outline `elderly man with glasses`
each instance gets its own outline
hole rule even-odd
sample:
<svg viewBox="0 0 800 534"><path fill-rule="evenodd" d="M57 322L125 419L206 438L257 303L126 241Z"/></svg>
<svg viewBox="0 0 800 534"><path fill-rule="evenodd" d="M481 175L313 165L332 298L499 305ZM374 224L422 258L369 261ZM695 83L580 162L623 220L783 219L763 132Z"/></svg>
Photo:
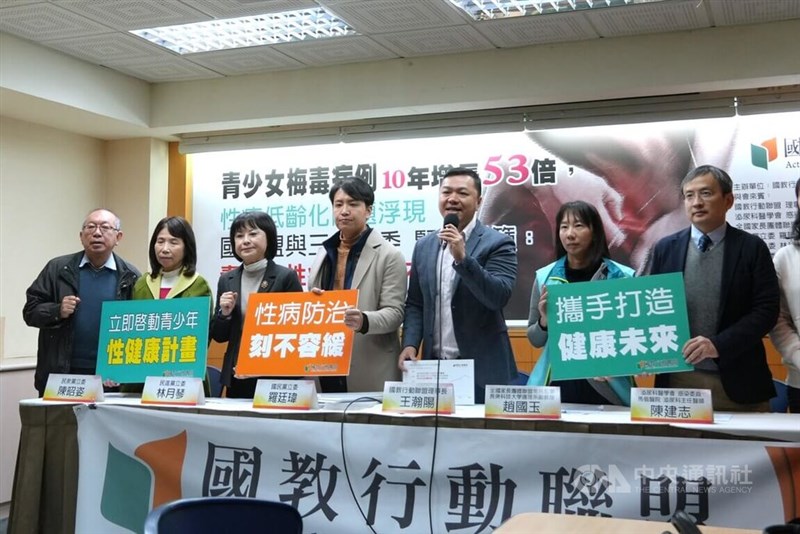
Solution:
<svg viewBox="0 0 800 534"><path fill-rule="evenodd" d="M40 328L35 379L35 386L42 397L50 373L95 374L97 350L102 302L110 300L130 300L133 286L140 273L137 268L114 253L113 250L122 238L119 218L110 210L98 209L87 214L79 233L83 251L50 260L26 292L26 303L23 309L24 320L30 327Z"/></svg>

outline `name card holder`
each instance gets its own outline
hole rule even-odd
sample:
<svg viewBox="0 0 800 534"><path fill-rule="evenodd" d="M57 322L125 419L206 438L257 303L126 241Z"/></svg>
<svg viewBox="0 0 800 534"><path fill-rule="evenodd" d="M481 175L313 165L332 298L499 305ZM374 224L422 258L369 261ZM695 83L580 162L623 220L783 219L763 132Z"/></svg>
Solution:
<svg viewBox="0 0 800 534"><path fill-rule="evenodd" d="M104 398L102 382L100 375L50 374L44 391L43 400L53 401L74 402L87 403L102 402Z"/></svg>
<svg viewBox="0 0 800 534"><path fill-rule="evenodd" d="M631 420L647 422L684 423L698 423L709 424L714 422L711 391L707 389L677 389L655 388L631 388Z"/></svg>
<svg viewBox="0 0 800 534"><path fill-rule="evenodd" d="M453 383L456 405L474 405L474 359L459 359L450 360L446 359L438 360L414 360L405 362L405 370L402 381L407 384L420 383L435 383L437 379L437 370L439 374L439 383Z"/></svg>
<svg viewBox="0 0 800 534"><path fill-rule="evenodd" d="M437 414L437 383L419 383L385 382L382 408L383 412L425 414ZM440 383L438 390L438 413L447 415L455 413L455 402L454 387L452 383Z"/></svg>
<svg viewBox="0 0 800 534"><path fill-rule="evenodd" d="M202 379L198 377L181 377L147 376L141 399L141 404L154 405L192 406L205 405L205 400Z"/></svg>
<svg viewBox="0 0 800 534"><path fill-rule="evenodd" d="M309 410L318 408L318 399L314 380L282 380L258 379L253 401L253 408L268 409Z"/></svg>
<svg viewBox="0 0 800 534"><path fill-rule="evenodd" d="M487 385L485 400L485 418L522 419L561 419L561 411L560 388L544 386L539 387Z"/></svg>

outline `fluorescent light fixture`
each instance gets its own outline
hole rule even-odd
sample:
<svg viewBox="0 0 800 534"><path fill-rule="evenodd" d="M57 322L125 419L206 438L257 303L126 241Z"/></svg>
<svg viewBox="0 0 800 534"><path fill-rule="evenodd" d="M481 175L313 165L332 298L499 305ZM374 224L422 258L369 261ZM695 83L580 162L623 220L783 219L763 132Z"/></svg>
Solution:
<svg viewBox="0 0 800 534"><path fill-rule="evenodd" d="M321 8L317 8L227 19L221 19L197 23L136 30L129 32L179 54L184 54L276 44L280 43L355 35L357 32L340 19Z"/></svg>
<svg viewBox="0 0 800 534"><path fill-rule="evenodd" d="M666 0L448 0L454 5L465 12L473 19L477 21L527 16L574 12L577 11L660 2Z"/></svg>

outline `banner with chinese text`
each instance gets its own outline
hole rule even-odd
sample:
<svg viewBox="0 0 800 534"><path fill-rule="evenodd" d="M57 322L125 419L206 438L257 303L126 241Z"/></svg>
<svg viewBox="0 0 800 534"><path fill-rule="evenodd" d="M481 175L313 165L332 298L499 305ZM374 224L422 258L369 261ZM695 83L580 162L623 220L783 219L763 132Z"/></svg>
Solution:
<svg viewBox="0 0 800 534"><path fill-rule="evenodd" d="M375 190L375 203L369 223L410 261L414 244L420 237L441 227L437 190L442 176L454 165L475 169L483 180L483 200L479 215L482 222L508 234L517 244L519 263L517 283L505 312L507 319L526 320L535 270L555 260L555 214L562 203L580 199L595 205L603 219L612 259L644 272L650 249L660 238L689 226L679 191L681 179L696 165L711 164L727 170L733 178L736 200L727 221L764 239L773 253L786 243L796 208L793 189L800 172L800 112L740 117L463 136L218 152L192 155L193 189L193 224L198 241L198 270L214 285L219 273L237 267L229 238L230 223L241 211L264 210L274 218L278 229L278 263L295 269L304 285L321 242L336 231L328 191L337 178L356 176L366 179Z"/></svg>
<svg viewBox="0 0 800 534"><path fill-rule="evenodd" d="M236 368L236 376L290 376L349 375L353 336L353 331L344 325L344 314L346 309L357 306L358 290L338 291L326 291L321 295L296 292L254 293L249 296Z"/></svg>
<svg viewBox="0 0 800 534"><path fill-rule="evenodd" d="M547 344L552 370L552 378L556 380L610 376L629 376L645 373L652 374L693 370L692 366L683 362L682 347L689 338L689 331L683 278L681 272L635 278L626 278L568 284L548 283L548 340Z"/></svg>
<svg viewBox="0 0 800 534"><path fill-rule="evenodd" d="M132 383L145 382L146 376L165 376L204 377L206 370L210 303L208 297L171 299L115 301L107 301L103 303L101 319L96 373L106 380L112 380L121 383Z"/></svg>
<svg viewBox="0 0 800 534"><path fill-rule="evenodd" d="M377 533L429 532L429 489L433 532L487 533L513 514L539 512L667 521L677 509L683 509L704 525L758 529L788 520L800 505L789 473L800 471L800 445L793 443L456 428L439 428L437 445L448 454L438 455L430 484L432 429L421 427L329 422L215 415L98 405L96 411L77 406L80 477L78 483L76 532L140 532L148 510L170 500L189 497L216 496L255 497L289 503L303 515L305 532L358 534L371 532L361 514Z"/></svg>

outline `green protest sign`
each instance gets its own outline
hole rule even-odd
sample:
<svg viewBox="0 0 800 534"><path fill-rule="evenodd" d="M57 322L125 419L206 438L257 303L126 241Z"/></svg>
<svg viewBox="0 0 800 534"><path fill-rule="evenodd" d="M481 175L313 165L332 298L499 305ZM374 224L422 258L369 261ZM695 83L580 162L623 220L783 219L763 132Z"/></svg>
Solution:
<svg viewBox="0 0 800 534"><path fill-rule="evenodd" d="M551 362L551 375L554 380L686 371L692 371L692 366L684 362L681 349L689 337L689 331L683 278L681 272L635 278L626 278L570 284L547 282L548 351Z"/></svg>
<svg viewBox="0 0 800 534"><path fill-rule="evenodd" d="M105 380L109 379L121 383L144 382L147 376L169 376L204 377L206 370L210 302L208 297L151 300L109 301L103 303L101 320L96 373Z"/></svg>

